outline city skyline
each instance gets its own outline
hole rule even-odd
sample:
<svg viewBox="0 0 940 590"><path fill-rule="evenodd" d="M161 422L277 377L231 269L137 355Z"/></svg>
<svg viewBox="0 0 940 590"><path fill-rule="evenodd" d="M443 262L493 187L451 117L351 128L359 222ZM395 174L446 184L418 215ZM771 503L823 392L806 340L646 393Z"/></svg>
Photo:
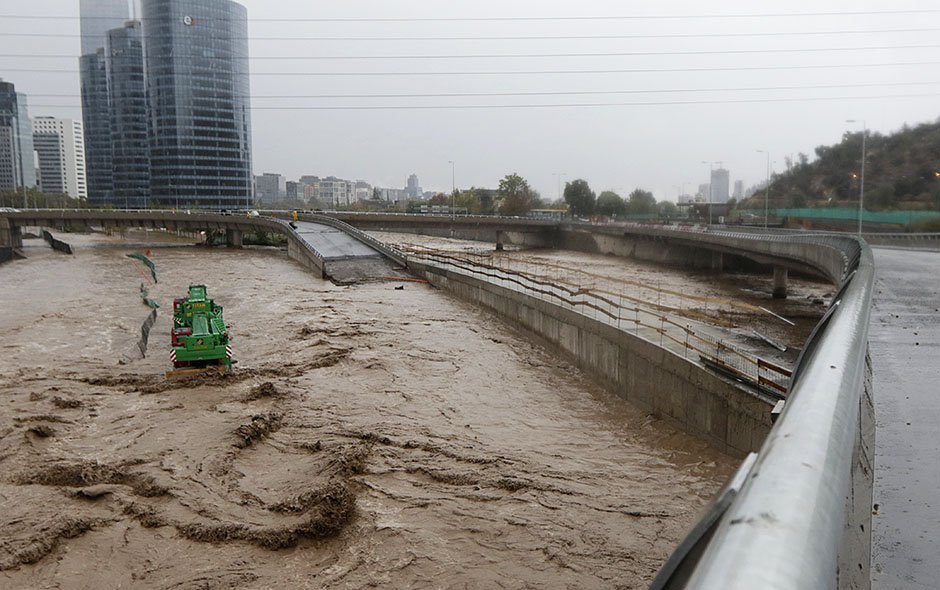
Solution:
<svg viewBox="0 0 940 590"><path fill-rule="evenodd" d="M885 133L937 117L934 97L917 64L931 61L938 53L933 49L903 49L929 42L930 34L911 29L920 17L909 14L863 14L788 18L780 14L806 12L778 1L760 7L775 17L704 19L695 15L755 13L752 4L727 0L704 9L686 0L629 7L610 1L589 1L559 16L667 15L674 18L643 20L617 19L499 22L482 21L325 22L304 20L324 18L463 18L472 15L465 8L419 1L394 5L368 0L356 7L244 0L253 17L250 37L254 88L254 173L277 168L290 177L304 174L309 160L341 177L365 176L378 185L395 186L402 172L416 171L430 190L450 191L452 160L458 186L494 186L503 175L518 171L546 198L555 194L558 174L585 178L598 190L614 189L623 194L639 186L653 191L657 198L675 200L683 183L694 186L710 178L700 160L722 161L751 187L765 180L766 163L755 151L764 148L775 154L771 167L783 170L785 157L804 152L812 157L815 146L836 143L849 129L846 118L866 118L872 131ZM78 118L78 99L73 96L38 96L62 93L78 75L43 73L43 68L68 68L70 61L33 58L8 59L2 63L37 70L14 74L20 88L36 96L37 114ZM77 35L77 5L64 0L38 0L21 14L52 15L65 20L42 21L43 29L58 35ZM363 106L480 106L512 103L634 103L638 106L511 108L352 110ZM557 14L527 0L509 6L485 0L474 9L473 15L522 18ZM80 37L48 38L42 54L77 54ZM868 0L857 10L879 12L919 8L915 1ZM556 54L598 53L596 58L445 58L440 56ZM464 41L332 41L328 38L468 38ZM507 71L550 71L603 70L608 74L506 75ZM428 94L545 93L549 96L432 97ZM508 40L478 41L485 37L587 37L591 39ZM827 0L814 7L816 13L845 11L844 5ZM330 137L329 141L289 145L287 137ZM420 94L412 98L364 99L361 95ZM4 38L8 53L25 53L14 38ZM455 75L459 71L489 71L494 75ZM565 96L557 92L621 93ZM283 97L356 96L339 99ZM389 75L385 72L415 72L423 75ZM390 59L394 55L412 55L415 59Z"/></svg>

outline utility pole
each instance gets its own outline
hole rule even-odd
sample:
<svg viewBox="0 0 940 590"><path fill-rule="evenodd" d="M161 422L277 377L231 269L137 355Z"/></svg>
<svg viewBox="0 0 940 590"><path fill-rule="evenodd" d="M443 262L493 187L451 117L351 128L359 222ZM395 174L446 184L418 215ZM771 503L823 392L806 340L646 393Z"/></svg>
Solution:
<svg viewBox="0 0 940 590"><path fill-rule="evenodd" d="M767 164L767 177L765 191L765 206L764 225L764 229L768 230L769 200L769 194L771 177L770 160L770 154L769 150L757 150L757 152L766 154Z"/></svg>

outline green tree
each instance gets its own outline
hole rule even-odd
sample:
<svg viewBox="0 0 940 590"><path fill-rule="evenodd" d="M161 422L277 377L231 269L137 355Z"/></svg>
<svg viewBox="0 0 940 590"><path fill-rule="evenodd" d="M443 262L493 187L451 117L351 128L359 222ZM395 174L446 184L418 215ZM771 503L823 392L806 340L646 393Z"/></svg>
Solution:
<svg viewBox="0 0 940 590"><path fill-rule="evenodd" d="M577 216L589 216L594 214L596 198L595 193L591 190L586 180L578 179L566 184L564 192L564 198L568 205L572 215Z"/></svg>
<svg viewBox="0 0 940 590"><path fill-rule="evenodd" d="M660 216L664 217L673 218L679 216L679 210L676 204L669 201L663 201L658 204L658 211Z"/></svg>
<svg viewBox="0 0 940 590"><path fill-rule="evenodd" d="M598 196L595 207L596 212L601 215L610 216L623 215L626 210L626 204L622 197L612 191L604 191Z"/></svg>
<svg viewBox="0 0 940 590"><path fill-rule="evenodd" d="M513 173L503 178L500 182L498 192L501 203L499 209L500 215L515 216L524 215L530 211L538 200L538 194L531 188L526 180L517 174Z"/></svg>
<svg viewBox="0 0 940 590"><path fill-rule="evenodd" d="M637 188L630 194L628 202L626 206L628 215L647 215L656 213L656 202L655 198L651 192Z"/></svg>

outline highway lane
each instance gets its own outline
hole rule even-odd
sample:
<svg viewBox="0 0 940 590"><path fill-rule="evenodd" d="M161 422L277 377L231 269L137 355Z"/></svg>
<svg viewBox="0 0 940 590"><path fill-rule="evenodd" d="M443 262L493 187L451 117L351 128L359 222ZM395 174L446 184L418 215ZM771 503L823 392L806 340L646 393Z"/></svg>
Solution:
<svg viewBox="0 0 940 590"><path fill-rule="evenodd" d="M877 273L870 337L870 344L874 375L874 397L876 417L876 433L872 576L874 590L916 590L940 588L937 574L940 570L940 438L936 433L940 419L940 397L937 384L940 338L940 253L876 248L875 252Z"/></svg>

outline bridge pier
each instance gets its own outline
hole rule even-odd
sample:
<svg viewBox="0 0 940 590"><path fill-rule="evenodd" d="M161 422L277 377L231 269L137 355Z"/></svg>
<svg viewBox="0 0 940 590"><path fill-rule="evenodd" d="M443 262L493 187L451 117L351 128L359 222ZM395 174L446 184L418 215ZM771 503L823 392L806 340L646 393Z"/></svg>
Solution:
<svg viewBox="0 0 940 590"><path fill-rule="evenodd" d="M711 259L711 270L720 272L724 270L724 254L720 252L712 252Z"/></svg>
<svg viewBox="0 0 940 590"><path fill-rule="evenodd" d="M495 247L496 251L503 251L504 249L503 238L504 240L504 233L500 230L496 230L496 245Z"/></svg>
<svg viewBox="0 0 940 590"><path fill-rule="evenodd" d="M784 267L774 266L773 289L773 299L786 299L788 295L788 269Z"/></svg>
<svg viewBox="0 0 940 590"><path fill-rule="evenodd" d="M228 229L226 232L226 245L231 248L242 248L243 244L244 232L241 230L232 229Z"/></svg>
<svg viewBox="0 0 940 590"><path fill-rule="evenodd" d="M13 224L13 222L7 219L0 219L0 247L17 248L22 248L23 244L21 228Z"/></svg>

